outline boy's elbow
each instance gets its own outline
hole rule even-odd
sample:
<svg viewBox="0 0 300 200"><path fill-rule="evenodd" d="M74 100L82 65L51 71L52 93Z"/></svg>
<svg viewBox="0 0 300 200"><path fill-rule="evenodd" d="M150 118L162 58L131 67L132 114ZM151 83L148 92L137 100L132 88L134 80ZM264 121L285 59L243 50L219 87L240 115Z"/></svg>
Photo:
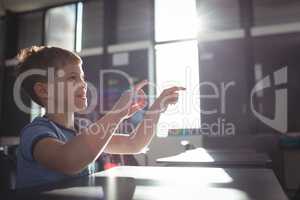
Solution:
<svg viewBox="0 0 300 200"><path fill-rule="evenodd" d="M76 175L80 173L84 170L84 167L79 166L78 164L74 164L74 163L67 160L64 161L66 162L60 163L61 164L56 167L55 166L55 170L59 172L65 174L63 175L67 175L71 176Z"/></svg>
<svg viewBox="0 0 300 200"><path fill-rule="evenodd" d="M145 152L145 150L146 146L144 145L140 146L142 145L133 145L132 152L132 154L137 155L135 154L140 154L144 152Z"/></svg>
<svg viewBox="0 0 300 200"><path fill-rule="evenodd" d="M63 175L73 176L78 174L82 172L83 170L84 169L80 169L73 167L61 167L61 168L56 171L59 171L61 173L65 174Z"/></svg>

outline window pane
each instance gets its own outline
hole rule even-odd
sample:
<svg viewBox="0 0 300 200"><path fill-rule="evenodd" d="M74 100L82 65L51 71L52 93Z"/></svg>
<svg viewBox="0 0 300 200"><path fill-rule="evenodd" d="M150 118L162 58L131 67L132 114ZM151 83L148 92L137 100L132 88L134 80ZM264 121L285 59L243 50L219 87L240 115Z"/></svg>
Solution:
<svg viewBox="0 0 300 200"><path fill-rule="evenodd" d="M199 73L198 52L197 41L190 41L186 42L182 42L158 45L156 47L156 72L157 94L160 94L164 88L176 85L186 87L186 91L180 92L180 97L177 104L169 107L165 114L161 116L159 123L159 129L158 133L161 135L165 135L168 129L198 128L200 128L200 109L199 86Z"/></svg>
<svg viewBox="0 0 300 200"><path fill-rule="evenodd" d="M46 13L46 35L45 33L46 39L46 44L49 45L53 46L57 46L68 49L73 51L75 46L74 47L75 39L75 29L76 9L75 5L67 5L69 6L64 6L51 9Z"/></svg>
<svg viewBox="0 0 300 200"><path fill-rule="evenodd" d="M196 0L155 0L155 40L159 42L160 41L174 40L190 38L195 38L197 33L197 21L196 4Z"/></svg>
<svg viewBox="0 0 300 200"><path fill-rule="evenodd" d="M104 19L103 5L103 1L90 1L88 2L84 2L83 4L83 8L82 29L82 48L88 48L102 46L103 44L103 34L104 24L103 17Z"/></svg>
<svg viewBox="0 0 300 200"><path fill-rule="evenodd" d="M20 15L18 19L19 19L19 31L18 46L20 49L29 47L35 45L40 45L42 44L43 24L43 13L41 12L37 12L39 13L34 12L29 14Z"/></svg>
<svg viewBox="0 0 300 200"><path fill-rule="evenodd" d="M148 40L152 39L153 22L152 17L153 16L152 12L153 12L151 0L117 0L117 9L116 14L117 18L116 25L116 37L117 43L131 42L144 40Z"/></svg>
<svg viewBox="0 0 300 200"><path fill-rule="evenodd" d="M204 31L215 31L231 29L236 29L240 27L239 6L238 0L197 0L198 20L198 28L199 32Z"/></svg>
<svg viewBox="0 0 300 200"><path fill-rule="evenodd" d="M300 22L300 11L299 13L300 5L300 1L298 0L279 1L261 0L253 0L254 10L254 24L258 26L266 25L270 25L286 23L295 22Z"/></svg>

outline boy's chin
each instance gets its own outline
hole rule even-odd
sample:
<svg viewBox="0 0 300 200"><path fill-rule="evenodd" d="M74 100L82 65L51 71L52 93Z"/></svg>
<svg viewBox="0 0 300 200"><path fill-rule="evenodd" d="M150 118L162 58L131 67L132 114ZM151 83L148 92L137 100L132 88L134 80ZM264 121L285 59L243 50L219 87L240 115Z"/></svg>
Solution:
<svg viewBox="0 0 300 200"><path fill-rule="evenodd" d="M75 112L82 112L86 110L87 109L87 105L81 105L77 107L76 107L74 111Z"/></svg>
<svg viewBox="0 0 300 200"><path fill-rule="evenodd" d="M87 108L87 103L81 102L83 103L78 103L76 104L74 109L72 110L75 112L82 112L86 110Z"/></svg>

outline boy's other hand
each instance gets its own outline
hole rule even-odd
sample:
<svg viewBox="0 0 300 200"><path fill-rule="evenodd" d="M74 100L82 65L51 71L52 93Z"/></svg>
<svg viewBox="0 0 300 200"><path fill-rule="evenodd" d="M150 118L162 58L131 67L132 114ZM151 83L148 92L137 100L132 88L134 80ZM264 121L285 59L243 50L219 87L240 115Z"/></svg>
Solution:
<svg viewBox="0 0 300 200"><path fill-rule="evenodd" d="M175 86L173 87L168 88L164 90L163 90L159 97L156 99L152 106L153 111L154 110L159 110L157 111L162 112L166 111L169 105L176 104L178 101L179 94L178 93L179 91L186 90L186 88L182 87Z"/></svg>
<svg viewBox="0 0 300 200"><path fill-rule="evenodd" d="M148 84L148 80L144 80L134 85L133 89L125 91L121 96L114 106L112 110L114 112L123 115L121 116L125 119L130 117L138 111L144 108L147 104L147 100L146 95L142 88Z"/></svg>

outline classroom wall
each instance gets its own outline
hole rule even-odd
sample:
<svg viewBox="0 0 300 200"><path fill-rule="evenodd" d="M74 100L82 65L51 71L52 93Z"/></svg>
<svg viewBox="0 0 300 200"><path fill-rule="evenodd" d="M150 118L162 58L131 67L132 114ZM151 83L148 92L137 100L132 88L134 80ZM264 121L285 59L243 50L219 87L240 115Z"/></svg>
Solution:
<svg viewBox="0 0 300 200"><path fill-rule="evenodd" d="M233 81L234 85L229 87L226 93L226 105L221 105L220 99L204 99L201 104L202 109L208 109L215 107L218 111L216 114L208 116L202 114L202 122L210 124L217 122L219 118L223 119L236 125L236 132L238 135L243 134L253 134L261 132L273 132L275 131L256 119L251 112L249 104L249 94L254 85L254 70L252 65L256 63L263 63L263 75L266 75L286 63L290 64L289 73L289 88L292 92L289 93L289 104L294 105L297 101L297 88L298 84L296 75L298 71L297 66L298 62L297 58L298 38L298 33L288 34L288 33L269 36L256 36L249 39L246 34L242 37L217 40L203 41L199 42L199 56L200 78L201 82L209 81L221 87L221 84L227 84ZM115 0L105 4L116 14L111 18L105 19L104 9L105 5L104 1L89 1L83 4L83 39L82 48L94 48L103 45L120 44L153 39L153 4L151 0L135 1L119 1ZM42 44L43 20L43 11L28 13L17 15L16 19L18 23L17 27L18 31L17 49L36 44ZM227 20L221 22L217 20L213 21L211 27L225 31L241 27L234 16L239 15L239 9L235 6L219 8L212 2L201 4L199 9L205 11L213 8L218 11L219 15L223 17L229 13ZM271 17L264 15L267 3L265 4L254 1L254 20L253 24L259 26L273 24L274 22ZM269 117L273 116L271 112L274 105L272 93L267 92L263 98L258 99L255 103L260 106L260 111ZM297 110L289 105L289 131L299 131L298 123ZM293 6L289 5L284 5L284 15L289 16L288 10L293 10ZM296 22L298 18L292 18L288 17L284 23ZM109 32L106 33L103 27L108 24L110 25ZM226 113L221 113L221 106L225 107ZM204 88L202 94L212 92ZM235 1L231 1L231 5L237 5ZM14 134L19 131L16 130L9 134ZM102 64L109 66L109 62ZM271 15L276 13L269 11ZM273 58L278 58L276 62ZM96 12L99 10L104 12Z"/></svg>
<svg viewBox="0 0 300 200"><path fill-rule="evenodd" d="M203 109L208 109L214 106L218 111L216 114L208 116L202 115L202 119L204 123L214 123L220 118L232 123L236 125L236 134L250 134L262 132L275 132L270 128L255 118L251 112L249 104L250 102L249 94L254 85L254 70L252 65L258 63L263 63L263 75L267 75L273 70L277 69L286 64L290 65L289 72L289 81L288 86L290 91L288 100L289 105L289 131L299 131L297 109L292 107L297 103L297 93L298 83L297 76L298 68L297 49L299 45L298 40L298 33L288 33L257 36L249 38L246 33L243 37L225 39L199 42L199 56L200 78L201 82L209 81L221 87L222 83L229 83L233 81L235 85L229 87L226 93L226 105L220 105L220 99L204 99L201 104ZM115 17L105 21L104 13L96 11L105 9L104 1L89 1L84 4L83 9L83 41L82 48L92 48L104 45L119 44L153 39L153 4L151 0L137 1L118 1L114 0L109 3L110 8L114 11ZM18 33L17 45L17 49L15 50L36 44L42 44L43 20L43 11L27 13L16 15ZM239 14L236 7L232 6L225 9L218 9L221 16L231 13L226 22L228 26L221 26L222 23L214 20L211 26L220 30L225 29L224 34L227 30L239 28L239 24L234 17ZM265 4L254 1L254 26L260 26L274 24L274 20L269 16L264 15L266 9ZM273 98L271 92L266 92L265 96L257 99L255 102L263 114L272 117L272 109L274 105ZM284 23L296 22L298 18L291 18L288 11L293 9L292 3L288 5L284 5L282 13L288 17ZM202 5L202 10L209 9L218 7L212 3L207 3ZM111 25L110 32L106 33L103 27L105 23ZM204 94L212 91L204 88L201 92ZM221 106L225 107L226 113L221 113ZM271 10L270 15L276 14ZM103 40L108 39L110 43ZM109 67L109 61L106 65ZM235 5L234 1L230 2ZM16 131L12 131L14 135Z"/></svg>
<svg viewBox="0 0 300 200"><path fill-rule="evenodd" d="M4 72L3 74L4 68L4 49L5 33L5 25L4 18L0 18L0 82L4 81L3 80L3 78ZM2 96L3 88L3 84L0 84L0 96ZM0 112L1 114L2 112L2 98L0 98ZM2 121L2 116L0 113L0 122Z"/></svg>

